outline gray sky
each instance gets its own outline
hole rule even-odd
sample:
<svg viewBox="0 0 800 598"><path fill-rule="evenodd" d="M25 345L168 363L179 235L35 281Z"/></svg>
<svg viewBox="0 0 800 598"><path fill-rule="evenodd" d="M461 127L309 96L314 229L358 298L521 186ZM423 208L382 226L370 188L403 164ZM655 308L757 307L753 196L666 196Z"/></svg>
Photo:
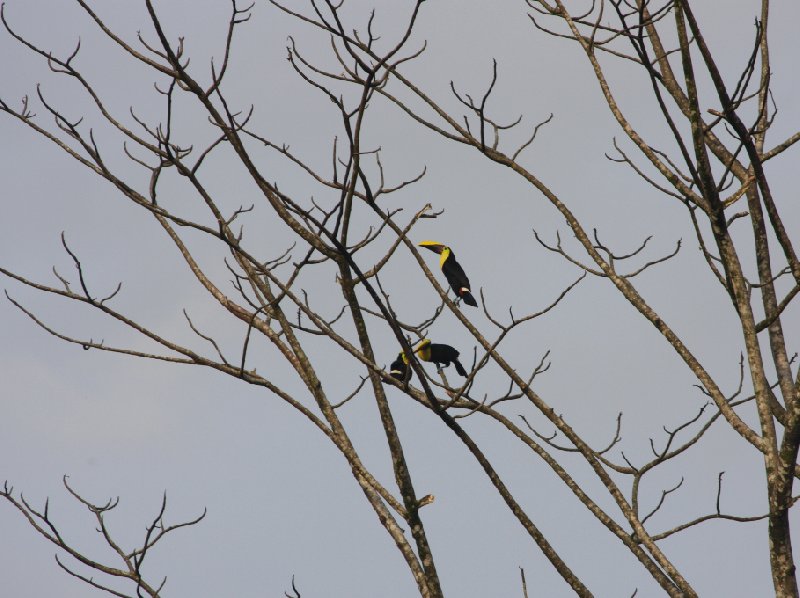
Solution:
<svg viewBox="0 0 800 598"><path fill-rule="evenodd" d="M294 575L303 597L398 598L415 594L413 579L340 457L318 431L276 398L212 372L83 350L50 337L10 304L2 301L0 356L0 474L37 506L50 496L50 513L66 534L101 560L105 558L89 515L64 493L61 475L92 501L121 497L110 523L125 543L139 542L166 489L169 523L209 511L203 524L175 534L150 556L151 578L167 572L166 596L283 596ZM406 71L436 100L457 111L448 83L478 96L490 79L493 56L500 76L491 107L506 121L523 113L529 126L554 115L522 160L604 239L626 252L652 233L649 258L667 253L681 237L685 246L676 258L637 279L638 288L729 392L736 389L741 339L722 291L705 268L684 209L603 156L623 134L611 117L579 48L533 30L521 1L499 9L486 3L437 0L423 4L413 47L427 39L428 51ZM17 122L0 117L0 178L3 182L0 264L40 282L56 283L51 267L71 276L75 272L59 244L61 230L82 258L90 282L102 295L124 281L117 307L169 337L198 346L182 317L182 308L235 355L245 331L206 297L156 223L103 182ZM580 272L536 244L531 228L552 241L560 230L566 246L574 246L558 213L534 190L473 152L447 144L387 105L376 105L366 124L366 142L381 149L387 178L398 182L428 168L421 183L384 201L411 214L429 201L445 215L419 224L413 237L448 242L495 314L520 314L545 308ZM595 447L612 439L616 414L624 411L622 451L636 463L648 459L650 439L692 417L704 402L692 376L653 328L636 314L606 280L586 279L557 309L506 340L503 352L520 372L530 371L548 349L553 365L534 388ZM571 595L493 490L475 462L433 414L388 389L417 490L438 498L422 512L447 596L521 596L518 567L524 567L533 596ZM331 65L327 40L260 1L250 23L240 28L226 91L239 110L255 104L254 126L327 173L333 136L341 133L331 103L295 77L284 57L289 34L308 58ZM661 595L627 550L610 539L545 465L488 422L465 421L530 515L596 596ZM129 106L153 122L162 113L152 76L112 47L78 6L45 0L7 0L6 17L19 31L63 57L82 39L77 62L117 114L130 124ZM713 510L718 471L726 471L722 508L732 514L753 515L764 511L762 463L735 433L719 424L690 457L664 467L642 491L648 509L683 476L684 486L652 522L662 529ZM663 542L663 548L703 596L757 596L771 593L764 524L710 523ZM0 575L5 596L86 596L90 589L58 570L48 546L8 504L1 504ZM59 77L7 35L0 35L0 96L9 103L35 91L35 84L70 115L98 123L77 85ZM158 3L170 36L184 35L193 66L207 80L209 59L221 51L228 3L184 0ZM771 24L774 94L780 111L771 136L774 142L799 129L796 36L788 29L800 19L798 7L776 2ZM134 348L149 347L140 337L88 311L3 280L1 285L50 324L69 334ZM741 2L720 20L709 2L696 8L728 78L747 61L757 2ZM643 78L632 66L606 61L622 105L643 135L671 150ZM373 400L366 391L341 412L366 463L388 484L393 478ZM436 300L406 254L398 253L383 278L394 303L411 322L430 312ZM205 172L207 183L233 207L259 201L256 190L232 161L221 156ZM142 2L97 3L101 15L127 39L154 39ZM330 396L347 396L363 371L322 344L315 348ZM800 215L794 195L795 148L770 167L771 183L791 232ZM292 241L262 207L244 229L265 258L278 256ZM297 169L264 152L264 170L292 195L334 201ZM299 382L276 364L268 348L253 348L253 365L289 390L302 393ZM98 137L112 163L142 186L144 171L124 159L119 140L100 127ZM334 282L332 269L320 269L302 279L316 306L335 314L325 294ZM471 357L473 344L451 314L444 314L433 333ZM175 126L188 138L209 139L205 119L188 103ZM205 241L189 235L206 267L226 281L220 253ZM394 7L377 12L376 30L392 41L405 9ZM169 205L191 213L194 199L169 179L162 193ZM398 350L388 330L371 321L381 358L388 364ZM564 458L573 473L600 497L601 490L578 461ZM507 383L488 370L479 391L502 395ZM796 350L797 307L785 320L790 352ZM353 26L366 24L368 3L352 2ZM549 431L528 406L511 405L507 415L526 414ZM482 312L469 312L481 331L492 331ZM49 125L45 109L36 105L37 117Z"/></svg>

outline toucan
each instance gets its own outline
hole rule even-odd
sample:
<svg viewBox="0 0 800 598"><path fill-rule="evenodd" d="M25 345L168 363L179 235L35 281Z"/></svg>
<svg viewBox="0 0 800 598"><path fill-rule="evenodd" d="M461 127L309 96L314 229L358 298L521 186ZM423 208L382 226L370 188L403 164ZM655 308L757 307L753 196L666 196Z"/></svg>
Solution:
<svg viewBox="0 0 800 598"><path fill-rule="evenodd" d="M390 368L390 375L396 379L404 382L408 378L410 371L409 373L408 359L402 350L398 355L394 362L391 363Z"/></svg>
<svg viewBox="0 0 800 598"><path fill-rule="evenodd" d="M467 373L458 359L459 353L456 349L448 345L432 343L429 339L424 339L415 347L415 352L420 359L424 361L436 364L437 368L445 367L453 363L457 372L463 377L467 377Z"/></svg>
<svg viewBox="0 0 800 598"><path fill-rule="evenodd" d="M463 299L466 304L472 306L477 306L477 302L471 293L469 280L461 266L456 260L453 251L448 247L440 243L433 241L424 241L418 244L420 247L424 247L440 255L440 266L449 284L457 296Z"/></svg>

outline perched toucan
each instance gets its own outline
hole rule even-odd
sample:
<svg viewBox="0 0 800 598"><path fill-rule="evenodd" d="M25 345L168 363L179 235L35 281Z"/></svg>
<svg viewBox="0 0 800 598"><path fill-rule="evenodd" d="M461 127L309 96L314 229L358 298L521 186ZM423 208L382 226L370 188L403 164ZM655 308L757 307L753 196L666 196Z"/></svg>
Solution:
<svg viewBox="0 0 800 598"><path fill-rule="evenodd" d="M467 373L458 359L459 353L456 349L448 345L432 343L429 339L424 339L415 347L415 352L420 359L424 361L436 364L437 368L445 367L453 363L457 372L463 377L467 377Z"/></svg>
<svg viewBox="0 0 800 598"><path fill-rule="evenodd" d="M467 305L473 306L477 306L477 302L471 293L470 284L469 280L461 266L456 260L453 251L448 247L440 243L433 241L424 241L418 244L420 247L424 247L440 255L440 266L449 284L454 291L457 297L462 298Z"/></svg>
<svg viewBox="0 0 800 598"><path fill-rule="evenodd" d="M395 360L390 366L390 375L394 378L401 381L407 380L410 373L409 370L408 360L404 352L401 351Z"/></svg>

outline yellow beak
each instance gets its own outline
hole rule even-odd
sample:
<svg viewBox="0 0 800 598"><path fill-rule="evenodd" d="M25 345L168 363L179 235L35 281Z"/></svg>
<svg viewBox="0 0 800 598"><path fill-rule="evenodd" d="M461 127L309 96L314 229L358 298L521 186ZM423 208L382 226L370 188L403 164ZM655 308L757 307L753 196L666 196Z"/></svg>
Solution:
<svg viewBox="0 0 800 598"><path fill-rule="evenodd" d="M446 246L442 244L434 241L423 241L418 244L418 246L426 248L440 255Z"/></svg>

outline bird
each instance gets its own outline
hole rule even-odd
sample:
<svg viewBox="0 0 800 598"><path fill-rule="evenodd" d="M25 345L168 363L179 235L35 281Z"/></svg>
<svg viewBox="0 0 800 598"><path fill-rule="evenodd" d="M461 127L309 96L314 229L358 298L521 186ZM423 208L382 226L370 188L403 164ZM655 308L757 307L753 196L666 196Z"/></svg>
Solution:
<svg viewBox="0 0 800 598"><path fill-rule="evenodd" d="M467 373L463 366L458 359L460 353L450 345L433 343L427 338L421 341L414 350L418 357L423 361L435 363L438 369L454 364L456 370L462 377L466 377Z"/></svg>
<svg viewBox="0 0 800 598"><path fill-rule="evenodd" d="M390 364L390 375L394 378L402 382L408 379L409 375L408 359L403 351L401 351L395 360Z"/></svg>
<svg viewBox="0 0 800 598"><path fill-rule="evenodd" d="M460 297L468 305L477 307L477 303L471 292L469 280L460 264L456 261L455 256L451 248L435 241L424 241L418 244L420 247L424 247L440 255L440 266L449 284L454 291L457 297Z"/></svg>

